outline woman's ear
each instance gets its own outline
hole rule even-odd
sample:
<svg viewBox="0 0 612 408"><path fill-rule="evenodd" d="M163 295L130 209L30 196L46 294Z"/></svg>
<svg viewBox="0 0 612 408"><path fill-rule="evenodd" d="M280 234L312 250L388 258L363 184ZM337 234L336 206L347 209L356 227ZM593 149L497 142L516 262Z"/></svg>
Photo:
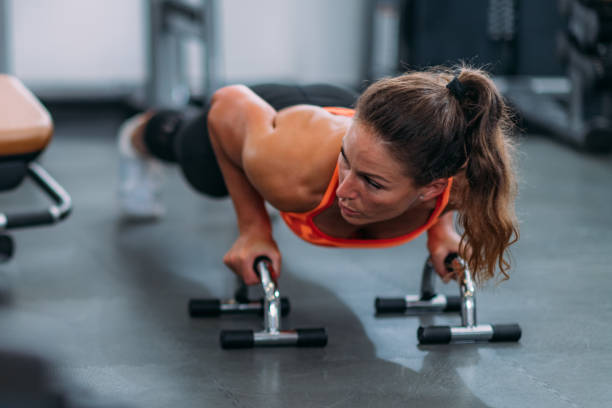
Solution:
<svg viewBox="0 0 612 408"><path fill-rule="evenodd" d="M420 189L419 194L419 198L423 201L427 201L437 197L444 192L448 184L448 179L441 178L433 181L428 184Z"/></svg>

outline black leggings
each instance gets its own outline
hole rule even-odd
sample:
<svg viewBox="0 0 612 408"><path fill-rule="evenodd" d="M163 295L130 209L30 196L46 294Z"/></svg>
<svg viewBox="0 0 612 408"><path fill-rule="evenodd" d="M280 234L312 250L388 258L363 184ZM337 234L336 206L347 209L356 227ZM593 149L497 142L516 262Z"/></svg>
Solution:
<svg viewBox="0 0 612 408"><path fill-rule="evenodd" d="M213 197L226 197L228 193L211 144L207 133L207 117L210 106L206 106L203 110L196 112L161 111L154 114L147 124L144 134L145 145L152 155L166 162L178 162L185 177L191 186L200 192ZM306 104L322 106L354 107L358 94L348 89L322 84L303 86L272 84L263 84L250 87L254 92L277 110L300 104Z"/></svg>

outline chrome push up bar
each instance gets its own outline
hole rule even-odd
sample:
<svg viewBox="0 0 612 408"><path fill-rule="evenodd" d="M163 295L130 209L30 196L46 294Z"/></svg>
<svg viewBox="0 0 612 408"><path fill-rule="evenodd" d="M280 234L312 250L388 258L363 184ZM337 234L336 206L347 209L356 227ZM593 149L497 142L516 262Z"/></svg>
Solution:
<svg viewBox="0 0 612 408"><path fill-rule="evenodd" d="M460 278L459 282L460 296L447 296L435 293L434 269L430 259L426 261L423 271L420 295L408 295L402 298L376 298L375 305L377 314L399 313L414 314L432 312L436 313L445 312L460 312L462 321L461 326L422 326L418 328L417 335L420 344L445 344L457 342L475 342L479 341L500 342L517 342L521 336L521 327L517 324L477 324L475 286L467 263L456 254L450 254L445 260L445 264L448 270L463 271L457 274Z"/></svg>
<svg viewBox="0 0 612 408"><path fill-rule="evenodd" d="M190 316L195 318L202 317L212 317L229 314L255 313L263 316L263 330L256 332L252 330L230 330L222 331L220 337L221 346L226 349L249 348L260 346L287 346L310 347L324 347L327 343L327 335L324 328L299 329L291 330L281 330L280 317L289 314L290 306L288 299L281 298L276 282L271 278L269 258L259 257L255 260L254 267L255 271L259 275L264 293L263 299L256 301L249 300L247 287L242 283L236 292L234 298L223 302L217 299L191 299L188 306Z"/></svg>

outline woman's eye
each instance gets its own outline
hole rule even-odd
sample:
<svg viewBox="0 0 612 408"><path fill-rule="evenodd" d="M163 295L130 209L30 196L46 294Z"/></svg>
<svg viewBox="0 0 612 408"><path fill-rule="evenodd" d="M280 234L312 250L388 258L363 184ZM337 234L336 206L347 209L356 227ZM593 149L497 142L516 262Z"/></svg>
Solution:
<svg viewBox="0 0 612 408"><path fill-rule="evenodd" d="M348 166L346 160L342 159L339 163L339 167L343 169L348 169Z"/></svg>
<svg viewBox="0 0 612 408"><path fill-rule="evenodd" d="M368 177L364 177L366 181L368 184L376 189L381 189L382 187L381 185L375 182L371 179Z"/></svg>

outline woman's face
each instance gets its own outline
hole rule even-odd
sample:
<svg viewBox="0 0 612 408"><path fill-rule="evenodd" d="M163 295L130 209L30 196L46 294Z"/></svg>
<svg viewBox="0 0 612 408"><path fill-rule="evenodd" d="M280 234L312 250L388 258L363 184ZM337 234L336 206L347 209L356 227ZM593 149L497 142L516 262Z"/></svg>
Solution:
<svg viewBox="0 0 612 408"><path fill-rule="evenodd" d="M363 225L391 219L401 215L417 202L419 194L411 178L405 175L405 170L390 152L387 146L376 137L372 131L362 124L354 121L344 138L341 152L338 159L339 177L339 183L336 193L342 216L349 223L355 225Z"/></svg>

